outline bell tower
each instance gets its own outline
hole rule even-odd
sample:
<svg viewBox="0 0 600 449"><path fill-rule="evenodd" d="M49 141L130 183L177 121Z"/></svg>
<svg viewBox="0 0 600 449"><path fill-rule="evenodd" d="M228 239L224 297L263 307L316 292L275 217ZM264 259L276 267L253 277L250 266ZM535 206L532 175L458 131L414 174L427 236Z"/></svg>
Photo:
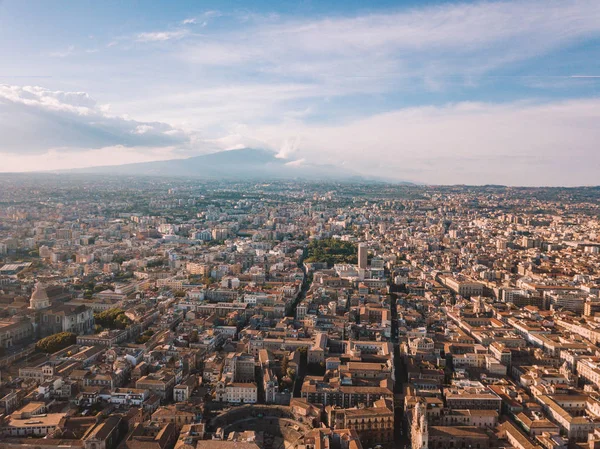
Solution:
<svg viewBox="0 0 600 449"><path fill-rule="evenodd" d="M416 404L416 405L413 411L411 430L411 449L428 449L428 441L429 437L428 432L428 425L426 413L426 406L420 402Z"/></svg>

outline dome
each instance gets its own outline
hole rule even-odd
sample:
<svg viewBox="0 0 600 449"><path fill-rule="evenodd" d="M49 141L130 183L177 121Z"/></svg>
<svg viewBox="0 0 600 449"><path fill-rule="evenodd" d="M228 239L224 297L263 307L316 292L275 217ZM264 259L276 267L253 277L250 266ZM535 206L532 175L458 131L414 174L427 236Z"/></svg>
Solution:
<svg viewBox="0 0 600 449"><path fill-rule="evenodd" d="M49 298L47 294L45 286L42 283L38 282L35 287L31 297L32 302L33 301L47 301L50 299Z"/></svg>
<svg viewBox="0 0 600 449"><path fill-rule="evenodd" d="M50 301L46 291L45 287L42 283L38 282L36 285L34 290L30 299L30 308L35 310L44 309L50 307Z"/></svg>

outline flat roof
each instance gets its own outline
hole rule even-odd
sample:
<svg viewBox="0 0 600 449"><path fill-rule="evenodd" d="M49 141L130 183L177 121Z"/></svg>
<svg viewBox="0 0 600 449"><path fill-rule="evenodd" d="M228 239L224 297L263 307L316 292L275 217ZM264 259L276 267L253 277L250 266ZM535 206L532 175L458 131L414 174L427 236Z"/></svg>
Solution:
<svg viewBox="0 0 600 449"><path fill-rule="evenodd" d="M64 413L53 413L49 414L38 415L25 419L16 419L11 416L8 423L8 427L19 428L44 427L56 427L59 423L62 418L67 415Z"/></svg>

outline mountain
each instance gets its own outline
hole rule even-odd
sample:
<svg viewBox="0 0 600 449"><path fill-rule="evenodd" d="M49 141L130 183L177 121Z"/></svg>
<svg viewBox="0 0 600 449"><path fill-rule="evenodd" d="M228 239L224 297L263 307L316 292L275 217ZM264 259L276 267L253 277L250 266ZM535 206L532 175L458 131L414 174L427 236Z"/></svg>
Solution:
<svg viewBox="0 0 600 449"><path fill-rule="evenodd" d="M331 165L308 164L302 161L293 161L277 158L273 152L260 149L243 148L243 149L225 151L183 159L170 160L110 166L93 167L71 170L67 171L71 173L86 173L149 176L184 177L200 177L205 179L246 180L301 179L311 180L362 181L367 179L345 169Z"/></svg>

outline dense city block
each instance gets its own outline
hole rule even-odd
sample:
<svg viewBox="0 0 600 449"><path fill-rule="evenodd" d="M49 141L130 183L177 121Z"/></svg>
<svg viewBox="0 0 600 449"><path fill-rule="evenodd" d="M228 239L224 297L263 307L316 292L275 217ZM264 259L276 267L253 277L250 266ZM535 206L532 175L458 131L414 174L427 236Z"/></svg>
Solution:
<svg viewBox="0 0 600 449"><path fill-rule="evenodd" d="M600 438L600 188L443 187L378 183L244 182L185 179L38 174L0 176L0 449L36 449L56 446L67 449L295 449L441 448L598 449Z"/></svg>

